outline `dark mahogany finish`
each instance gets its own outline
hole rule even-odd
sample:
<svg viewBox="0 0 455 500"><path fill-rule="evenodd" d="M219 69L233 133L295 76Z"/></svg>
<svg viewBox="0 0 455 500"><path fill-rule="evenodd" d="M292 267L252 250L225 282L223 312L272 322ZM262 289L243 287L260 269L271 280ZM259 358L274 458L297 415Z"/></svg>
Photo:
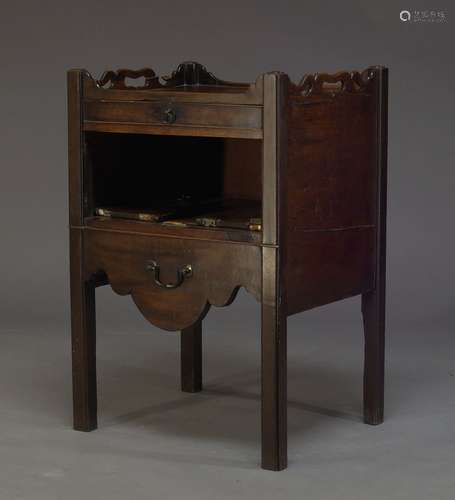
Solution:
<svg viewBox="0 0 455 500"><path fill-rule="evenodd" d="M95 287L109 284L118 294L131 295L142 314L156 326L181 333L181 388L188 393L202 391L202 321L211 306L229 305L242 285L262 304L262 468L282 471L287 465L286 323L289 315L355 295L361 295L365 332L364 422L374 425L383 422L384 386L385 274L387 159L387 68L373 66L362 72L305 75L297 85L281 72L263 74L252 84L228 82L218 79L197 62L183 63L168 77L159 78L152 69L107 71L97 82L84 70L68 71L69 179L74 428L87 432L97 427ZM158 201L165 195L178 197L187 192L197 199L220 197L240 205L262 207L260 231L231 227L190 227L182 223L170 224L97 216L97 208L114 203L138 210L147 200ZM140 77L145 81L137 86L127 83Z"/></svg>

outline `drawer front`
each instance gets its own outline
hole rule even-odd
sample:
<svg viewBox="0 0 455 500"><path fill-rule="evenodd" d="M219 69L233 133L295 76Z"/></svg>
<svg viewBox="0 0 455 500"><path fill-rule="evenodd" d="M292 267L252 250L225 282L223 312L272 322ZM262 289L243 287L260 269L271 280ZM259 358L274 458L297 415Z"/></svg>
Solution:
<svg viewBox="0 0 455 500"><path fill-rule="evenodd" d="M103 124L110 124L111 128L133 127L137 130L142 127L144 132L159 133L175 133L191 135L190 129L194 129L194 135L210 135L234 137L262 137L262 108L257 106L186 103L165 100L161 101L143 102L123 101L112 102L106 101L86 101L84 107L85 130L96 130L102 128Z"/></svg>
<svg viewBox="0 0 455 500"><path fill-rule="evenodd" d="M130 294L143 315L154 325L167 330L180 330L193 324L204 316L211 305L222 306L230 304L234 298L239 287L243 286L259 300L260 296L261 270L261 250L259 246L168 238L161 238L88 229L84 232L86 264L90 276L103 271L107 276L113 290L122 295Z"/></svg>

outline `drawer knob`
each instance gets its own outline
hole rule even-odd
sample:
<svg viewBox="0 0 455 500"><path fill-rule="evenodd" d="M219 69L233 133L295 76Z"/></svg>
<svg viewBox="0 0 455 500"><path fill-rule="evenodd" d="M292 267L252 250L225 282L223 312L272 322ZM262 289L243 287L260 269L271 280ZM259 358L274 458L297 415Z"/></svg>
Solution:
<svg viewBox="0 0 455 500"><path fill-rule="evenodd" d="M176 114L175 110L171 108L169 108L164 111L164 121L169 124L171 124L175 122L177 117Z"/></svg>
<svg viewBox="0 0 455 500"><path fill-rule="evenodd" d="M153 272L154 281L156 285L162 288L169 289L174 289L178 287L183 284L185 278L190 278L192 275L192 265L186 265L181 268L177 269L177 281L174 283L163 283L160 279L160 266L154 261L148 261L145 267L146 271Z"/></svg>

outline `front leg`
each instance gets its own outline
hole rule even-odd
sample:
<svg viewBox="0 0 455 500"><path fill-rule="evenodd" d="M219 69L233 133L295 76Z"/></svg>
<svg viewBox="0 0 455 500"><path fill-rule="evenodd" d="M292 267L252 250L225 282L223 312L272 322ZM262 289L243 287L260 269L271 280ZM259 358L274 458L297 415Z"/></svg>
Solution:
<svg viewBox="0 0 455 500"><path fill-rule="evenodd" d="M96 375L96 331L95 308L95 281L84 279L82 251L82 243L83 235L81 229L71 229L70 243L71 289L71 317L72 339L72 367L73 389L73 421L74 429L82 431L90 431L97 428L97 398Z"/></svg>
<svg viewBox="0 0 455 500"><path fill-rule="evenodd" d="M261 342L262 346L262 469L278 471L285 469L287 465L287 324L286 315L280 297L276 269L276 249L264 248L263 269L262 328Z"/></svg>

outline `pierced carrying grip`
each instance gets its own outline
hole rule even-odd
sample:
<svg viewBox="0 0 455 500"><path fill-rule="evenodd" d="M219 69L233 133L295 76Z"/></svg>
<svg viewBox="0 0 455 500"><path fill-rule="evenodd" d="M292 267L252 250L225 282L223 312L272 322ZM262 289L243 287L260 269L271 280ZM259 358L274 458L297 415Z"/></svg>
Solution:
<svg viewBox="0 0 455 500"><path fill-rule="evenodd" d="M177 269L177 281L174 283L165 283L161 282L160 277L160 268L158 264L154 261L149 261L146 265L145 270L153 272L154 280L157 285L162 288L169 289L174 289L178 287L183 284L185 278L190 278L192 275L192 265L186 265L179 269Z"/></svg>
<svg viewBox="0 0 455 500"><path fill-rule="evenodd" d="M104 72L100 79L96 82L99 87L105 87L108 83L110 84L109 89L148 89L160 87L159 78L151 68L143 68L138 70L122 69L115 71L112 70ZM143 86L129 86L125 83L127 78L132 79L144 78L145 81Z"/></svg>
<svg viewBox="0 0 455 500"><path fill-rule="evenodd" d="M333 74L319 73L305 75L296 87L296 90L304 96L316 95L320 95L325 92L332 93L333 95L341 93L359 93L367 91L369 89L371 82L374 77L374 68L370 67L361 72L357 71L341 71Z"/></svg>

